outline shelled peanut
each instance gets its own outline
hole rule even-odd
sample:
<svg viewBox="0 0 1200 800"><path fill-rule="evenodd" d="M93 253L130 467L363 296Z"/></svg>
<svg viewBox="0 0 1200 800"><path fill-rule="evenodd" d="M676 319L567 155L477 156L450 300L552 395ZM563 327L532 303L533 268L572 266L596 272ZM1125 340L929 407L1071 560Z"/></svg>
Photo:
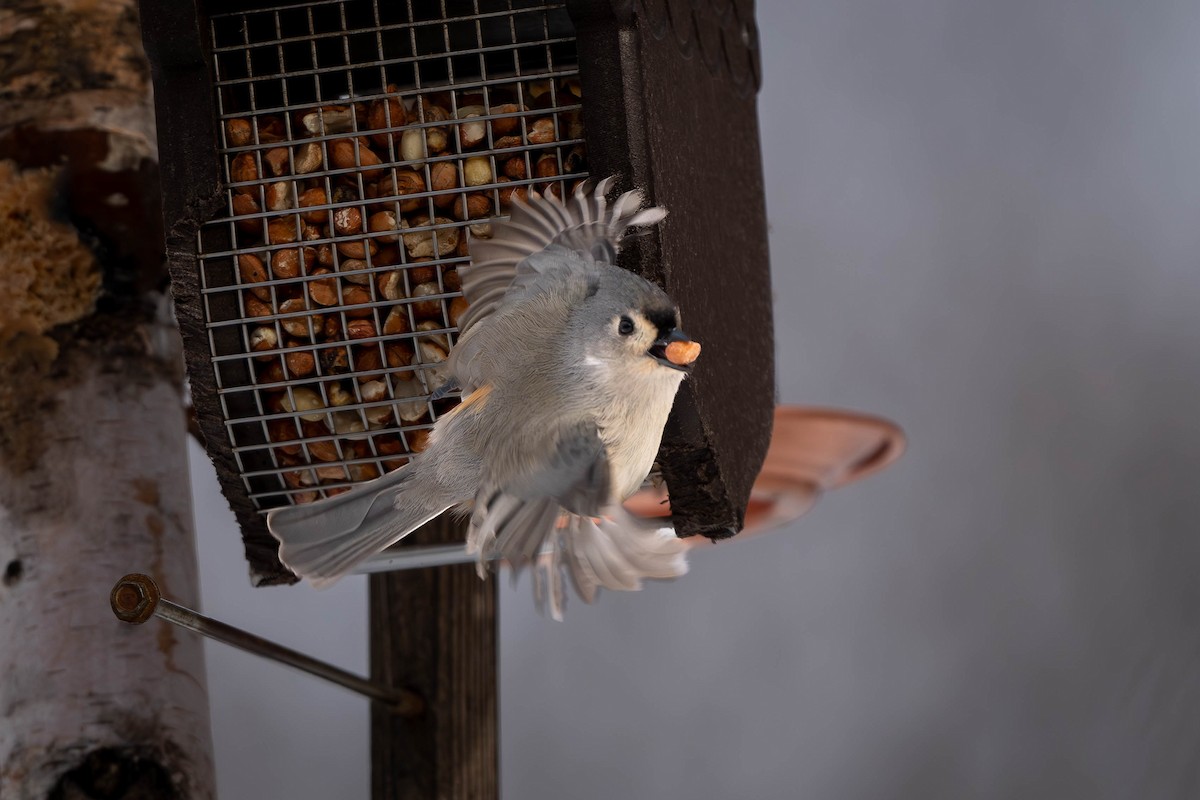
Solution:
<svg viewBox="0 0 1200 800"><path fill-rule="evenodd" d="M469 257L471 238L491 236L490 220L533 191L563 196L587 171L578 80L565 78L488 87L486 99L479 89L404 94L389 86L383 96L356 102L226 120L226 145L240 149L229 156L230 201L239 254L235 262L255 378L270 413L267 432L278 465L293 502L308 502L401 465L426 445L429 425L458 401L444 398L431 406L428 397L445 379L443 366L465 305L456 267Z"/></svg>

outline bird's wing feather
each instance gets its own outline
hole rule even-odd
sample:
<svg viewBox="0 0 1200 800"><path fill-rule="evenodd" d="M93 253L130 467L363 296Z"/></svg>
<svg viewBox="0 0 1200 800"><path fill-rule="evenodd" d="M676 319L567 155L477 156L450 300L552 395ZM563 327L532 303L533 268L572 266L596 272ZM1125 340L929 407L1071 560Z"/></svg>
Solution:
<svg viewBox="0 0 1200 800"><path fill-rule="evenodd" d="M583 422L560 437L559 446L545 466L503 486L485 488L477 497L468 535L468 551L478 554L480 567L498 555L511 563L515 573L530 563L540 564L534 586L540 603L548 599L552 615L561 617L564 598L563 579L564 570L585 602L592 602L599 587L617 590L637 590L645 578L666 579L686 573L683 543L672 533L649 527L611 502L611 477L607 454L595 425Z"/></svg>
<svg viewBox="0 0 1200 800"><path fill-rule="evenodd" d="M557 449L542 469L512 481L503 488L506 493L525 500L534 500L546 497L553 499L564 509L577 514L594 515L600 512L608 502L611 494L611 474L605 446L594 423L584 422L573 427L559 439Z"/></svg>
<svg viewBox="0 0 1200 800"><path fill-rule="evenodd" d="M585 257L568 261L580 268L588 261L614 263L627 228L653 225L665 218L666 210L656 207L639 210L643 199L639 191L623 193L610 207L605 198L612 184L612 177L599 182L590 195L582 183L566 201L533 193L529 203L514 202L509 220L496 226L493 238L472 240L472 263L459 269L464 294L469 304L459 323L463 334L497 310L511 290L521 291L549 268L564 266L561 260L529 259L532 255L556 246Z"/></svg>
<svg viewBox="0 0 1200 800"><path fill-rule="evenodd" d="M610 493L610 473L605 448L593 424L581 424L560 437L557 449L543 466L501 486L483 487L476 499L467 540L468 549L479 554L482 564L497 554L511 561L518 568L532 560L552 533L563 510L592 515L598 513L608 501Z"/></svg>

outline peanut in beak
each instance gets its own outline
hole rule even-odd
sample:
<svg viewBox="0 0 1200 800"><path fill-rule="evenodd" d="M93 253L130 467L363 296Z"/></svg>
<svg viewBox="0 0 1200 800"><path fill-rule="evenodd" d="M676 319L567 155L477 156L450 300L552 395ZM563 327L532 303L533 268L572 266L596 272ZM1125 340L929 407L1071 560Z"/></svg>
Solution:
<svg viewBox="0 0 1200 800"><path fill-rule="evenodd" d="M671 342L665 349L665 357L672 363L681 366L686 366L692 364L698 357L701 351L701 346L697 341L679 341Z"/></svg>

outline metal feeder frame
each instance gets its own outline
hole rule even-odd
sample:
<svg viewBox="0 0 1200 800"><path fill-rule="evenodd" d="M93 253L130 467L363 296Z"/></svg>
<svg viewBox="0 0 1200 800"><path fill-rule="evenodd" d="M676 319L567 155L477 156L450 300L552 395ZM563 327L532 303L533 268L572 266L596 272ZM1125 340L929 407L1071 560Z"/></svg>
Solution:
<svg viewBox="0 0 1200 800"><path fill-rule="evenodd" d="M424 202L430 223L405 232L430 231L437 259L414 263L398 243L398 263L379 264L371 253L345 269L346 255L335 255L330 275L303 268L298 276L246 283L237 257L254 253L269 267L274 252L373 239L382 244L386 230L340 235L331 224L336 211L402 202L398 194L369 197L367 173L416 167L431 187L430 168L441 162L453 163L464 186L463 158L484 155L491 163L493 181L454 192L485 192L494 215L512 184L569 191L579 178L616 175L619 190L637 187L671 212L661 229L630 241L620 264L659 283L680 304L686 329L704 344L704 355L679 394L658 456L678 534L724 538L741 529L750 491L769 445L774 405L774 353L766 228L756 104L760 73L752 0L569 0L557 3L528 0L321 0L289 4L142 0L142 28L154 79L168 257L196 415L224 493L236 514L256 583L289 583L297 579L280 564L262 516L270 507L354 485L363 475L393 466L456 400L428 401L434 363L421 358L416 338L455 337L448 310L458 293L446 276L469 256L440 250L437 237L481 223L440 208L431 189L408 197ZM466 93L484 96L483 121L519 118L522 140L500 149L492 132L479 150L461 150L455 122L418 116L404 125L364 126L360 107L347 130L302 127L296 112L405 98L448 96L453 116ZM266 189L295 181L282 206L296 206L301 185L323 182L328 200L305 211L329 212L329 228L307 242L269 242L271 221L291 220L299 239L307 232L295 208L268 209ZM369 410L425 402L421 421L339 435L333 412L356 415L370 429ZM378 275L398 269L408 276L416 264L434 269L436 293L388 300L377 286ZM447 126L454 140L449 151L406 162L399 151L403 131ZM404 340L415 353L412 364L356 367L354 353ZM301 319L310 331L289 349L313 352L314 374L292 375L286 363L289 338L281 323ZM354 164L331 166L333 143L382 134L382 164L362 163L367 143L354 143ZM324 159L316 172L292 175L299 147L316 142ZM290 485L284 475L320 469L344 474L333 482ZM528 174L505 186L497 156L524 158ZM308 286L319 280L333 281L338 299L330 306L314 306ZM408 315L409 333L384 335L385 315L397 306ZM529 142L530 124L546 116L554 121L554 142ZM380 374L388 389L383 399L366 399L357 379ZM241 154L250 154L259 177L237 181L231 166ZM300 386L316 390L326 410L303 410L295 395ZM252 141L231 143L228 122L251 120ZM272 440L267 426L283 421L295 427L295 440ZM250 333L261 326L276 333L276 342L256 351ZM562 121L573 111L582 115L583 140L571 138ZM427 317L437 325L418 332L417 300L440 309ZM374 335L351 340L348 328L356 318L373 322ZM366 279L367 299L346 298L346 278ZM327 341L311 325L317 313L338 321ZM536 159L552 153L557 176L535 177ZM250 194L260 208L238 215L232 205L236 194ZM496 98L514 97L531 111L495 112ZM284 376L264 381L260 364L280 359ZM426 379L416 397L396 395L398 383ZM271 115L282 122L282 141L256 124ZM403 452L379 452L376 436L399 438ZM331 398L334 383L354 390L344 407ZM262 294L266 315L255 317L246 305ZM325 442L337 457L323 461L310 451ZM282 169L265 155L282 147L288 155ZM280 311L283 299L303 297L299 311ZM527 97L534 82L549 89L549 99ZM325 420L327 433L311 435L304 423ZM321 356L346 351L345 365ZM300 450L281 461L280 445ZM257 219L261 232L246 232Z"/></svg>

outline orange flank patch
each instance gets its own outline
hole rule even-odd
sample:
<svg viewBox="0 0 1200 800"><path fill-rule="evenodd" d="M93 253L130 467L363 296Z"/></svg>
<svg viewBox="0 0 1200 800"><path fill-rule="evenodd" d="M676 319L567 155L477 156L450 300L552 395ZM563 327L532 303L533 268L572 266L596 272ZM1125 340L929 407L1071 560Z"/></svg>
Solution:
<svg viewBox="0 0 1200 800"><path fill-rule="evenodd" d="M485 384L477 389L469 395L462 399L461 403L442 418L447 419L465 410L470 409L477 412L482 407L493 388L491 384Z"/></svg>

